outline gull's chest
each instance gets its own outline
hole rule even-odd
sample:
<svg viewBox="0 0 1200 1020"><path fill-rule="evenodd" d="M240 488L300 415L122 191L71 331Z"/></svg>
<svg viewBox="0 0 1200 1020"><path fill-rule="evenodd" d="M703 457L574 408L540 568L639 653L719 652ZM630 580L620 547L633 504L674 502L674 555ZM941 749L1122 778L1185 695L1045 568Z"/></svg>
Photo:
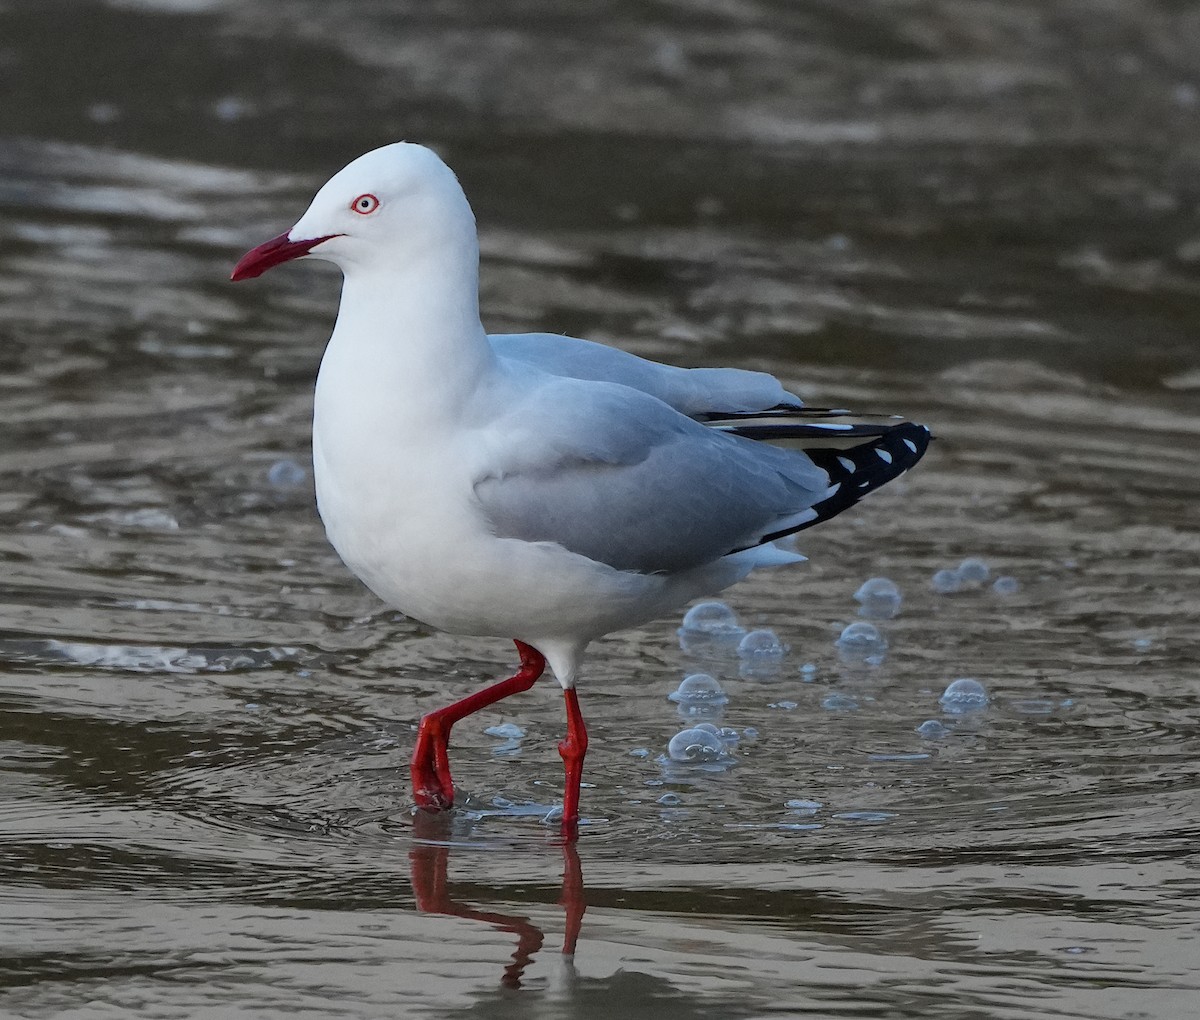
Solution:
<svg viewBox="0 0 1200 1020"><path fill-rule="evenodd" d="M318 507L330 540L349 566L370 584L367 574L385 570L392 574L418 562L441 547L455 534L461 542L464 532L474 529L471 483L451 442L398 425L388 428L364 425L351 414L336 420L315 418L313 438L314 476Z"/></svg>

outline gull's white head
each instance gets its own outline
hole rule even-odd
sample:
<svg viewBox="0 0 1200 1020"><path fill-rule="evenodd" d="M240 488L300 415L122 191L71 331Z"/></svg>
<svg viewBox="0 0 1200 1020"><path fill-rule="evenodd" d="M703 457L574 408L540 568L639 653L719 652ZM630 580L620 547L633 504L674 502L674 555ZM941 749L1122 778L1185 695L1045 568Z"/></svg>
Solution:
<svg viewBox="0 0 1200 1020"><path fill-rule="evenodd" d="M433 151L418 144L394 143L361 155L331 178L317 193L308 209L291 230L245 253L230 276L234 281L256 277L277 264L307 256L331 261L348 273L359 269L398 268L414 260L453 258L475 260L478 256L474 217L455 175Z"/></svg>

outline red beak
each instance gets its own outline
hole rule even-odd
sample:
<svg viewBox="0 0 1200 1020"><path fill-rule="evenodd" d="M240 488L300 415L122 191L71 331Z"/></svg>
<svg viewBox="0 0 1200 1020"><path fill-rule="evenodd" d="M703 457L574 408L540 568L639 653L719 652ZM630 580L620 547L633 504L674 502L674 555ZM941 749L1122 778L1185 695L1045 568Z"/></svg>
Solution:
<svg viewBox="0 0 1200 1020"><path fill-rule="evenodd" d="M238 281L258 277L267 270L282 263L307 255L313 248L336 235L328 235L313 239L290 241L288 234L284 233L250 250L238 262L231 275L231 280Z"/></svg>

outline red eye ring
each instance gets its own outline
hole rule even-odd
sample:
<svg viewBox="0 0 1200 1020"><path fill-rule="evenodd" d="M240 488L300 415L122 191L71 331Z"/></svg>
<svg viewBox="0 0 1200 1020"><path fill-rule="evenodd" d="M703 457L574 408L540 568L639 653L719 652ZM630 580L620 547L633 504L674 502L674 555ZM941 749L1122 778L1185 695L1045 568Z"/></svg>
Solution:
<svg viewBox="0 0 1200 1020"><path fill-rule="evenodd" d="M350 205L351 210L361 215L368 215L377 210L380 205L379 199L371 193L364 193L353 200Z"/></svg>

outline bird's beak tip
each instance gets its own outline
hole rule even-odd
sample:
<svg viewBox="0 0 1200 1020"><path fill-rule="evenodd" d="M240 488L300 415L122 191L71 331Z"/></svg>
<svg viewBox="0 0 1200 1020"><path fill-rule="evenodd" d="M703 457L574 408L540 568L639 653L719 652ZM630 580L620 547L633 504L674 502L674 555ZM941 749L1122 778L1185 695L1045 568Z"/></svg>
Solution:
<svg viewBox="0 0 1200 1020"><path fill-rule="evenodd" d="M258 277L272 267L308 254L317 246L335 235L328 235L312 239L290 240L288 231L259 245L244 254L231 272L230 279L235 282Z"/></svg>

